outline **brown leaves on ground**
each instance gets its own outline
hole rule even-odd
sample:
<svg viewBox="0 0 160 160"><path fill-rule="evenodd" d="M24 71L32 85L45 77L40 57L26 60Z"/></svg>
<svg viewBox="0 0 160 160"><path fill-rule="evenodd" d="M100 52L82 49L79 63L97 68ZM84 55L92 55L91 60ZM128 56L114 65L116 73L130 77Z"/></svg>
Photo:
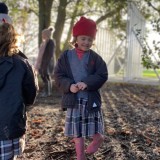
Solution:
<svg viewBox="0 0 160 160"><path fill-rule="evenodd" d="M87 160L160 160L160 90L159 86L151 86L130 84L118 83L109 83L107 82L101 91L103 108L105 125L105 140L103 144L97 153L92 156L87 156ZM63 130L64 130L65 112L60 110L60 105L61 95L55 88L53 97L43 98L37 97L37 100L34 106L29 110L28 115L28 127L26 137L26 148L23 155L18 158L18 160L74 160L76 159L74 146L68 138L64 137ZM90 142L90 138L86 140L86 145Z"/></svg>

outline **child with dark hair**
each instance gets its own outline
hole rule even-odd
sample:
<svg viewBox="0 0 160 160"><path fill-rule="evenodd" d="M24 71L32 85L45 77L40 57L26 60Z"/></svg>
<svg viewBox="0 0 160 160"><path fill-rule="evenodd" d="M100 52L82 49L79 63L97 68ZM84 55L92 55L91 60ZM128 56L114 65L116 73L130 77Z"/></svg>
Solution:
<svg viewBox="0 0 160 160"><path fill-rule="evenodd" d="M5 160L15 160L18 155L22 154L25 144L26 122L27 117L26 112L27 107L33 104L37 93L38 86L36 77L31 66L25 57L20 54L17 43L17 34L14 28L11 24L1 21L0 24L0 159Z"/></svg>
<svg viewBox="0 0 160 160"><path fill-rule="evenodd" d="M92 137L93 140L86 149L86 154L92 154L96 152L102 143L104 139L104 125L101 107L101 98L99 90L108 78L108 73L106 64L102 58L94 51L91 48L97 32L96 24L93 20L81 17L79 21L74 25L73 30L73 39L72 43L75 47L73 49L67 50L60 56L56 65L54 73L55 81L56 85L62 92L62 107L67 110L66 114L65 129L65 135L69 137L73 137L73 142L75 143L75 147L77 156L77 160L86 160L85 151L85 141L84 141L86 137Z"/></svg>

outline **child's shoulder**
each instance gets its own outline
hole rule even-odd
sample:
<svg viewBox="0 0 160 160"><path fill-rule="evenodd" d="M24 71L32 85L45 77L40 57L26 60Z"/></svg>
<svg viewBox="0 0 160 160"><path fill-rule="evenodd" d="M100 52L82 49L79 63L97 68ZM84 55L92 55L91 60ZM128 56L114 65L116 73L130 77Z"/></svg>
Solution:
<svg viewBox="0 0 160 160"><path fill-rule="evenodd" d="M90 48L90 52L92 56L97 57L101 57L97 52L91 49Z"/></svg>
<svg viewBox="0 0 160 160"><path fill-rule="evenodd" d="M61 55L64 56L65 56L74 52L74 49L67 49L63 51Z"/></svg>
<svg viewBox="0 0 160 160"><path fill-rule="evenodd" d="M94 60L99 63L104 63L105 62L102 56L93 50L90 50L91 55L90 53L91 57L91 59Z"/></svg>

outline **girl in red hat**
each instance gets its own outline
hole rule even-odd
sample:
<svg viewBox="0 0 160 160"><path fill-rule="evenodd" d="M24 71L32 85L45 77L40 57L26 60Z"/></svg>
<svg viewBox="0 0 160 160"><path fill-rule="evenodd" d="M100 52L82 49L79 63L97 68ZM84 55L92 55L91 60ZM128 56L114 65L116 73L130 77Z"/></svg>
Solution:
<svg viewBox="0 0 160 160"><path fill-rule="evenodd" d="M63 94L62 99L62 108L67 110L66 114L65 129L65 136L72 137L74 142L77 156L77 160L86 160L85 150L86 151L87 154L92 154L96 152L102 143L104 139L103 135L104 131L104 124L101 107L101 98L99 90L108 78L108 73L106 64L102 58L95 52L91 48L96 35L96 24L93 20L81 17L79 21L74 25L73 30L73 39L72 43L75 47L70 50L66 50L59 58L55 68L54 75L56 84ZM90 136L93 140L86 149L84 139Z"/></svg>

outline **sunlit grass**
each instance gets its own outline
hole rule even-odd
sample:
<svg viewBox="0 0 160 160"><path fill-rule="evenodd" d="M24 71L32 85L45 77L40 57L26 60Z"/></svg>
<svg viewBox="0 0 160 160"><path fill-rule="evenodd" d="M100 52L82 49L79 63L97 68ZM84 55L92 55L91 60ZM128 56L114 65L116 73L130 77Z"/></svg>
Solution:
<svg viewBox="0 0 160 160"><path fill-rule="evenodd" d="M155 72L153 71L155 70L144 70L143 73L143 77L156 78L157 78L157 76ZM156 71L158 72L159 76L160 74L160 69Z"/></svg>

